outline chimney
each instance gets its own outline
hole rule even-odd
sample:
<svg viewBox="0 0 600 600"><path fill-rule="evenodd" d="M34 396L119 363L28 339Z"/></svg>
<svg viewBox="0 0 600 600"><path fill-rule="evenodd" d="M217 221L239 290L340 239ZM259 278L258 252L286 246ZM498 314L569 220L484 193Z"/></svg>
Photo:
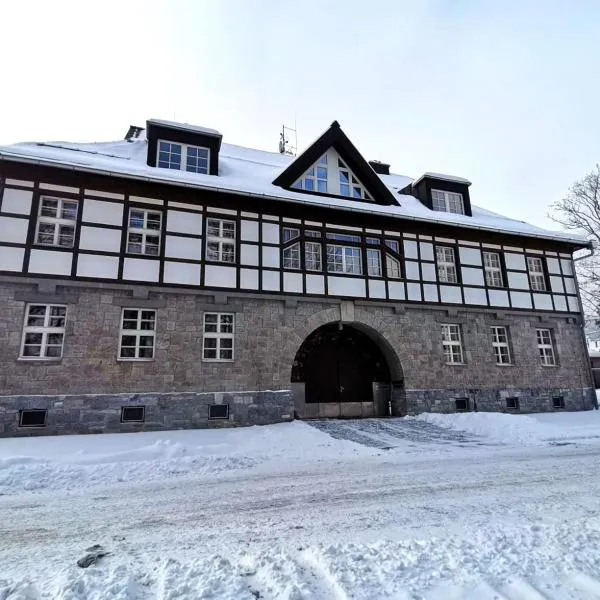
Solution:
<svg viewBox="0 0 600 600"><path fill-rule="evenodd" d="M131 125L128 130L124 139L128 141L132 141L135 139L139 138L140 135L144 128L142 127Z"/></svg>
<svg viewBox="0 0 600 600"><path fill-rule="evenodd" d="M390 165L377 160L371 160L373 161L368 161L370 165L377 174L388 175L390 174L389 169L390 169Z"/></svg>

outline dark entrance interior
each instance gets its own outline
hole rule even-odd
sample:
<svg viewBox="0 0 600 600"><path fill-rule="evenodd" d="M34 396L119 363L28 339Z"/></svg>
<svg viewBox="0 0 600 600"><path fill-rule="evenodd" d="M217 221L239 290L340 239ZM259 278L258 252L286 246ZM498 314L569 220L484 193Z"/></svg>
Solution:
<svg viewBox="0 0 600 600"><path fill-rule="evenodd" d="M333 323L321 327L313 332L303 343L296 356L292 371L292 382L304 382L304 416L312 417L323 416L375 416L387 414L387 404L378 393L377 389L389 388L390 374L386 359L377 345L369 336L352 326Z"/></svg>

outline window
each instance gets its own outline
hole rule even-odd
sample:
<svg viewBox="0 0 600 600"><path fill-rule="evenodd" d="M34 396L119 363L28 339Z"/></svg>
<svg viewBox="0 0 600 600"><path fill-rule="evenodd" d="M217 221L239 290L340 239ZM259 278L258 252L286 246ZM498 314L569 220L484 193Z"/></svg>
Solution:
<svg viewBox="0 0 600 600"><path fill-rule="evenodd" d="M155 337L156 323L156 311L147 309L136 309L124 308L122 314L119 351L119 358L126 360L149 360L154 358Z"/></svg>
<svg viewBox="0 0 600 600"><path fill-rule="evenodd" d="M300 245L299 241L283 249L283 269L300 269L301 267Z"/></svg>
<svg viewBox="0 0 600 600"><path fill-rule="evenodd" d="M179 170L184 170L189 172L207 174L209 173L209 149L204 147L200 147L169 142L160 140L158 143L158 158L157 163L158 167Z"/></svg>
<svg viewBox="0 0 600 600"><path fill-rule="evenodd" d="M67 306L57 305L27 304L24 325L21 352L20 357L30 359L56 359L62 357Z"/></svg>
<svg viewBox="0 0 600 600"><path fill-rule="evenodd" d="M327 268L329 272L337 272L355 274L362 274L361 255L360 248L334 245L328 243L327 248Z"/></svg>
<svg viewBox="0 0 600 600"><path fill-rule="evenodd" d="M497 364L511 364L511 357L510 353L507 328L503 326L491 326L492 340L492 345Z"/></svg>
<svg viewBox="0 0 600 600"><path fill-rule="evenodd" d="M302 178L297 181L292 187L309 191L316 191L322 193L327 193L328 189L328 162L327 153L318 160L316 164L306 171Z"/></svg>
<svg viewBox="0 0 600 600"><path fill-rule="evenodd" d="M208 420L222 419L226 419L225 420L229 418L229 404L221 404L217 405L209 405L208 409Z"/></svg>
<svg viewBox="0 0 600 600"><path fill-rule="evenodd" d="M347 234L343 233L327 232L326 235L327 239L332 240L345 242L349 242L360 243L361 241L361 236L359 235Z"/></svg>
<svg viewBox="0 0 600 600"><path fill-rule="evenodd" d="M518 410L520 409L520 405L519 398L517 397L508 397L510 398L506 398L506 406L507 410Z"/></svg>
<svg viewBox="0 0 600 600"><path fill-rule="evenodd" d="M355 199L372 200L372 199L358 180L352 173L342 160L338 158L337 162L339 177L339 195L346 196Z"/></svg>
<svg viewBox="0 0 600 600"><path fill-rule="evenodd" d="M503 277L500 254L495 252L483 252L485 275L486 284L490 287L504 287Z"/></svg>
<svg viewBox="0 0 600 600"><path fill-rule="evenodd" d="M131 422L135 422L142 423L145 421L145 406L121 406L121 423Z"/></svg>
<svg viewBox="0 0 600 600"><path fill-rule="evenodd" d="M564 397L562 396L557 396L552 398L553 408L556 409L563 409L565 408Z"/></svg>
<svg viewBox="0 0 600 600"><path fill-rule="evenodd" d="M456 411L460 412L464 412L469 411L470 407L470 403L468 398L456 398L455 401L455 407Z"/></svg>
<svg viewBox="0 0 600 600"><path fill-rule="evenodd" d="M236 225L235 221L230 221L219 219L207 218L207 226L206 259L214 261L231 263L235 263L235 247Z"/></svg>
<svg viewBox="0 0 600 600"><path fill-rule="evenodd" d="M160 244L162 214L159 212L145 209L131 208L129 215L129 220L127 244L127 252L133 254L140 254L154 256L158 256Z"/></svg>
<svg viewBox="0 0 600 600"><path fill-rule="evenodd" d="M433 210L436 211L447 212L459 214L464 214L463 194L438 190L431 190L432 198L432 202Z"/></svg>
<svg viewBox="0 0 600 600"><path fill-rule="evenodd" d="M297 228L284 227L283 230L283 241L284 243L292 240L299 237L300 235L300 230Z"/></svg>
<svg viewBox="0 0 600 600"><path fill-rule="evenodd" d="M41 196L35 240L37 244L64 247L73 247L74 243L78 205L77 201Z"/></svg>
<svg viewBox="0 0 600 600"><path fill-rule="evenodd" d="M542 259L543 258L527 256L527 265L531 287L532 290L537 291L546 291L546 283Z"/></svg>
<svg viewBox="0 0 600 600"><path fill-rule="evenodd" d="M234 357L234 314L226 313L204 313L203 340L203 359L217 361L231 361Z"/></svg>
<svg viewBox="0 0 600 600"><path fill-rule="evenodd" d="M373 276L380 277L382 276L381 253L379 249L367 248L367 263L368 275Z"/></svg>
<svg viewBox="0 0 600 600"><path fill-rule="evenodd" d="M454 248L445 246L437 246L436 248L437 268L438 278L440 282L451 283L457 283L457 272L456 268Z"/></svg>
<svg viewBox="0 0 600 600"><path fill-rule="evenodd" d="M19 427L45 427L47 418L47 409L31 409L29 410L23 410L19 411Z"/></svg>
<svg viewBox="0 0 600 600"><path fill-rule="evenodd" d="M446 363L451 364L460 364L464 363L460 324L442 324L442 342Z"/></svg>
<svg viewBox="0 0 600 600"><path fill-rule="evenodd" d="M536 329L537 339L537 343L542 366L555 366L556 362L554 350L551 330L547 329Z"/></svg>
<svg viewBox="0 0 600 600"><path fill-rule="evenodd" d="M322 247L320 242L305 242L305 266L306 270L313 271L322 271Z"/></svg>
<svg viewBox="0 0 600 600"><path fill-rule="evenodd" d="M386 273L388 278L397 279L401 278L401 265L400 261L392 256L386 251ZM399 242L396 240L385 240L386 247L397 254L399 254Z"/></svg>

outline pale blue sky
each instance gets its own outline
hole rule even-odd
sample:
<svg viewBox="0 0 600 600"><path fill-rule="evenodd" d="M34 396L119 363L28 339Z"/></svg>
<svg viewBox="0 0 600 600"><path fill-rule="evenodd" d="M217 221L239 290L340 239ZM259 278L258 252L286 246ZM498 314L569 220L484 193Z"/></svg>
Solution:
<svg viewBox="0 0 600 600"><path fill-rule="evenodd" d="M129 124L143 124L148 117L168 118L218 128L227 142L276 151L280 125L297 123L300 150L336 119L366 158L390 162L394 172L415 177L428 170L468 177L472 181L471 194L474 204L542 226L555 226L544 217L551 202L563 196L572 182L589 171L600 158L600 1L430 1L202 0L70 2L24 1L3 5L1 47L3 82L0 98L0 144L34 140L97 141L122 138Z"/></svg>

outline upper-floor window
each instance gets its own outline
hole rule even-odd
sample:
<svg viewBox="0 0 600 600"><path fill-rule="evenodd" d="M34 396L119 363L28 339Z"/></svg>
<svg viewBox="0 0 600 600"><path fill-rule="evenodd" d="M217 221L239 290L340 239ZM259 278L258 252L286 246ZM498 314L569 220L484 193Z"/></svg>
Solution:
<svg viewBox="0 0 600 600"><path fill-rule="evenodd" d="M327 244L327 268L329 272L337 272L355 274L362 274L361 256L361 252L360 248L356 247Z"/></svg>
<svg viewBox="0 0 600 600"><path fill-rule="evenodd" d="M37 227L35 240L37 244L65 247L73 247L74 243L78 205L78 201L51 197L42 196L40 199Z"/></svg>
<svg viewBox="0 0 600 600"><path fill-rule="evenodd" d="M496 252L483 252L485 276L486 284L490 287L503 287L504 285L500 254Z"/></svg>
<svg viewBox="0 0 600 600"><path fill-rule="evenodd" d="M197 173L209 174L209 164L210 152L208 148L177 143L159 140L158 145L158 152L157 167L180 170Z"/></svg>
<svg viewBox="0 0 600 600"><path fill-rule="evenodd" d="M343 196L347 196L354 199L373 200L367 192L358 179L354 176L350 170L340 158L338 158L337 162L339 178L339 194Z"/></svg>
<svg viewBox="0 0 600 600"><path fill-rule="evenodd" d="M207 218L206 260L208 260L231 263L235 263L235 248L236 226L235 221L212 218Z"/></svg>
<svg viewBox="0 0 600 600"><path fill-rule="evenodd" d="M438 278L440 282L451 283L458 283L457 273L454 248L446 246L437 246L436 250L437 268Z"/></svg>
<svg viewBox="0 0 600 600"><path fill-rule="evenodd" d="M445 359L447 364L462 364L464 361L464 357L462 341L461 328L459 324L442 324L442 343Z"/></svg>
<svg viewBox="0 0 600 600"><path fill-rule="evenodd" d="M130 208L127 243L127 253L155 256L159 255L162 216L161 212L146 209Z"/></svg>
<svg viewBox="0 0 600 600"><path fill-rule="evenodd" d="M305 268L309 271L322 271L322 244L319 242L306 241L304 246L305 250ZM307 236L310 232L306 232Z"/></svg>
<svg viewBox="0 0 600 600"><path fill-rule="evenodd" d="M316 164L309 168L305 173L292 187L305 190L326 193L328 192L328 158L326 153L318 160Z"/></svg>
<svg viewBox="0 0 600 600"><path fill-rule="evenodd" d="M432 206L434 211L449 212L459 214L464 214L464 204L462 194L458 193L439 190L431 190L432 198Z"/></svg>
<svg viewBox="0 0 600 600"><path fill-rule="evenodd" d="M492 340L492 345L497 364L511 364L511 359L508 335L508 331L506 327L502 326L491 326Z"/></svg>
<svg viewBox="0 0 600 600"><path fill-rule="evenodd" d="M57 359L62 357L67 306L61 305L28 304L26 308L25 322L24 323L20 357L30 359Z"/></svg>
<svg viewBox="0 0 600 600"><path fill-rule="evenodd" d="M527 265L530 281L531 289L535 291L547 291L546 282L542 258L527 256Z"/></svg>
<svg viewBox="0 0 600 600"><path fill-rule="evenodd" d="M536 332L538 349L541 362L543 366L556 366L556 360L553 341L552 337L552 333L550 329L537 329Z"/></svg>

